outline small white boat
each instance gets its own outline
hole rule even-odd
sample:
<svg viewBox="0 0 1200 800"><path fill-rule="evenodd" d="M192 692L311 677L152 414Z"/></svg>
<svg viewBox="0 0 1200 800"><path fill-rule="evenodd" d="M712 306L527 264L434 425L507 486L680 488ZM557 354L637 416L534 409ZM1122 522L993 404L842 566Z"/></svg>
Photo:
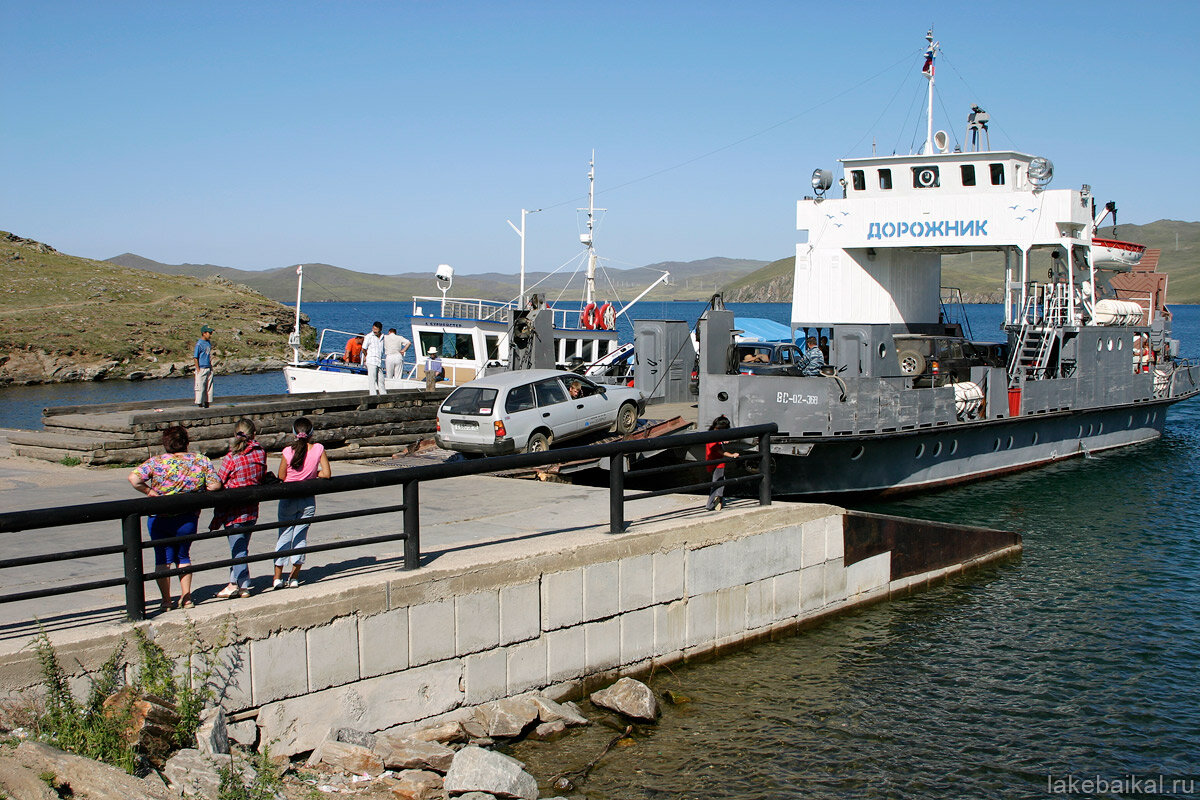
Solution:
<svg viewBox="0 0 1200 800"><path fill-rule="evenodd" d="M417 362L405 366L403 374L384 381L387 391L425 388L425 355L432 348L438 353L444 375L437 387L452 387L509 367L511 325L519 312L538 310L552 315L554 366L579 371L595 378L632 378L633 363L632 344L620 345L615 322L652 289L670 278L666 272L635 298L617 311L612 304L594 299L596 256L592 235L594 227L594 161L589 166L589 206L587 210L587 233L580 237L587 256L586 284L582 302L578 307L559 308L546 305L540 295L526 294L524 254L524 209L521 228L512 225L522 240L519 296L511 302L446 296L453 282L453 269L448 265L439 265L435 277L442 296L414 296L411 317L411 351ZM364 366L344 361L343 346L355 333L323 329L315 357L301 358L298 335L291 336L292 360L283 368L289 393L368 391L368 379ZM296 327L298 331L303 270L298 267Z"/></svg>
<svg viewBox="0 0 1200 800"><path fill-rule="evenodd" d="M1093 237L1091 247L1091 262L1094 267L1129 267L1136 266L1141 260L1146 250L1146 245L1113 239L1097 238Z"/></svg>

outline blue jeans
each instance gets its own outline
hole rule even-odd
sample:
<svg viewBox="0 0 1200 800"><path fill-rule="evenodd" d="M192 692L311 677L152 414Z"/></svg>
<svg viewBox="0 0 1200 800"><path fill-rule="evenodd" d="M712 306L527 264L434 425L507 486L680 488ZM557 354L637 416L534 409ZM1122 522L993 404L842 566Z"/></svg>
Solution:
<svg viewBox="0 0 1200 800"><path fill-rule="evenodd" d="M708 501L706 505L706 510L713 510L717 501L723 499L726 487L723 485L715 486L711 489ZM714 484L725 479L725 466L722 464L715 467L712 473L712 480Z"/></svg>
<svg viewBox="0 0 1200 800"><path fill-rule="evenodd" d="M227 538L232 558L244 558L248 556L248 547L251 533L242 533L238 529L253 526L255 522L242 523L226 525L226 529L228 533ZM234 564L230 570L230 583L241 588L251 588L248 564Z"/></svg>
<svg viewBox="0 0 1200 800"><path fill-rule="evenodd" d="M279 501L278 518L279 522L302 520L315 516L315 496L297 498L284 498ZM305 547L309 523L302 523L281 528L275 548L276 551ZM274 559L275 566L297 565L303 564L305 559L303 553Z"/></svg>
<svg viewBox="0 0 1200 800"><path fill-rule="evenodd" d="M148 534L151 541L156 540L196 534L199 512L189 512L184 514L166 516L156 515L147 517ZM156 567L190 565L190 541L154 547Z"/></svg>

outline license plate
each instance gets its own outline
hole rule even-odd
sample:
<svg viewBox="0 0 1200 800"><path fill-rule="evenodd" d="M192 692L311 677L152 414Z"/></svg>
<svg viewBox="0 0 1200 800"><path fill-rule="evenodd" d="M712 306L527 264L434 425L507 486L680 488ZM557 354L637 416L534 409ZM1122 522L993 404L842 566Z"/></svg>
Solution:
<svg viewBox="0 0 1200 800"><path fill-rule="evenodd" d="M457 430L476 430L480 427L478 421L468 420L452 420L452 426Z"/></svg>

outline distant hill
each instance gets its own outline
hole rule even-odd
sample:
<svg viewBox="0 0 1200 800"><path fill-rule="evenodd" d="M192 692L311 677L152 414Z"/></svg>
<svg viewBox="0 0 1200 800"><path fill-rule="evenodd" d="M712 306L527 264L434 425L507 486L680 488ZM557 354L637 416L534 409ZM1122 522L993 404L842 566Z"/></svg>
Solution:
<svg viewBox="0 0 1200 800"><path fill-rule="evenodd" d="M226 278L161 274L67 255L46 244L0 231L0 284L11 289L0 293L0 385L114 378L162 377L183 374L191 365L192 351L201 326L207 323L217 329L213 341L217 372L269 369L281 367L294 317L292 310Z"/></svg>
<svg viewBox="0 0 1200 800"><path fill-rule="evenodd" d="M607 269L597 277L597 292L607 299L614 289L623 301L631 299L665 271L671 272L670 285L654 289L653 297L660 300L704 299L730 280L754 271L766 262L756 260L715 257L691 262L665 262L632 269ZM328 264L304 264L304 300L308 302L329 301L409 301L414 295L433 296L438 295L431 272L390 275L357 272ZM170 275L187 275L197 277L220 277L252 288L270 298L283 302L294 301L296 290L296 266L257 271L205 264L164 264L130 253L107 259L108 263ZM518 294L520 277L515 274L483 273L455 276L452 292L456 295L508 301ZM526 286L538 286L536 291L557 294L570 284L582 295L582 275L558 274L552 276L545 272L526 272Z"/></svg>
<svg viewBox="0 0 1200 800"><path fill-rule="evenodd" d="M1170 275L1168 297L1170 303L1200 303L1200 222L1186 222L1171 220L1160 220L1146 225L1119 225L1114 235L1112 227L1103 227L1099 233L1103 236L1137 242L1163 250L1158 269ZM1003 291L1003 258L997 252L952 255L943 258L943 286L961 288L968 302L999 302ZM773 262L724 286L725 300L731 302L791 302L794 256Z"/></svg>

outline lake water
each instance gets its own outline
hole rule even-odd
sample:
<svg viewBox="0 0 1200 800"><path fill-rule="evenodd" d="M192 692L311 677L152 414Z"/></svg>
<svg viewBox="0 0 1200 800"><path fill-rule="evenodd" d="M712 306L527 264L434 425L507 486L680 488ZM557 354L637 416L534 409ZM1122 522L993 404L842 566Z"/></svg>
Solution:
<svg viewBox="0 0 1200 800"><path fill-rule="evenodd" d="M45 407L143 400L172 400L192 398L193 386L190 377L132 382L125 380L66 384L0 387L0 428L41 429L42 411ZM382 302L327 302L303 304L303 309L317 330L368 331L374 320L382 321L385 330L393 326L406 336L411 336L412 303ZM274 394L286 392L286 384L281 371L242 375L219 375L215 381L215 396ZM707 304L700 302L653 302L644 300L635 306L633 316L646 319L674 319L687 321L693 325ZM788 304L763 303L759 304L729 304L737 314L762 317L786 323L790 308ZM633 339L632 321L623 315L618 320L617 331L622 342ZM291 358L281 342L280 358ZM220 330L214 337L215 346L220 348ZM340 350L345 337L341 337L335 349Z"/></svg>
<svg viewBox="0 0 1200 800"><path fill-rule="evenodd" d="M658 726L640 728L632 745L611 750L579 788L589 799L692 798L740 800L790 798L1036 798L1060 795L1074 784L1076 796L1142 796L1135 792L1086 792L1070 781L1163 779L1163 792L1200 797L1200 526L1195 509L1200 492L1200 401L1172 407L1164 435L1156 442L892 503L861 506L864 510L1018 530L1025 538L1022 560L984 570L921 594L851 612L803 633L710 661L662 670L649 681L655 689L684 693L692 702L666 707ZM556 743L523 743L513 751L541 779L588 764L615 734L609 727L594 726ZM1178 307L1174 328L1188 354L1200 347L1200 307ZM995 328L975 325L980 339Z"/></svg>
<svg viewBox="0 0 1200 800"><path fill-rule="evenodd" d="M684 693L692 702L666 707L661 721L638 731L632 746L613 748L573 795L598 800L689 798L743 800L789 798L935 798L1048 797L1073 780L1151 778L1194 780L1194 790L1177 796L1200 796L1200 527L1195 510L1200 488L1200 403L1193 401L1171 408L1163 438L1153 443L865 509L1016 530L1024 534L1025 556L912 597L856 610L801 634L705 662L660 671L650 682L657 689ZM31 418L21 408L55 404L190 396L190 380L11 389L0 390L0 427ZM513 751L541 779L589 763L615 733L598 724L554 743L524 743ZM305 306L316 326L355 330L377 318L405 330L407 305L330 303ZM219 394L281 391L278 375L219 377ZM1177 307L1175 329L1186 353L1200 353L1200 307ZM703 303L642 303L637 317L695 320ZM972 309L976 338L992 338L998 329L997 307ZM786 321L786 304L753 304L734 311ZM1076 793L1080 796L1133 796L1124 792Z"/></svg>

